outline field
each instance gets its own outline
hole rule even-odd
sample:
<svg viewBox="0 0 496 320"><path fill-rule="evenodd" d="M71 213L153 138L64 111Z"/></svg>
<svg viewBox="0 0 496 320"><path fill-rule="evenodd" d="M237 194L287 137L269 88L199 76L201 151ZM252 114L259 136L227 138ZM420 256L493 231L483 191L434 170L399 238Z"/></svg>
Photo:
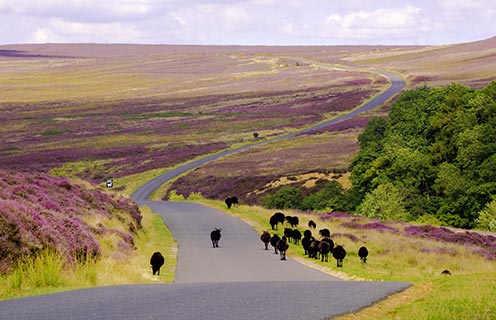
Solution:
<svg viewBox="0 0 496 320"><path fill-rule="evenodd" d="M454 81L480 86L496 78L494 48L495 38L476 43L436 47L343 46L325 47L153 46L123 45L31 45L1 46L0 51L0 83L2 87L0 129L3 139L0 149L0 167L22 171L47 171L59 175L80 177L94 183L100 183L109 177L119 180L139 174L172 167L200 156L232 147L281 135L333 117L360 104L385 88L387 81L372 71L386 69L403 74L410 87L420 84L444 84ZM324 132L298 137L293 145L261 148L223 160L222 164L212 163L173 186L179 193L200 192L210 197L220 199L225 196L225 185L236 185L237 195L247 203L257 203L259 196L253 193L282 176L289 177L297 175L343 172L357 149L356 137L372 115L386 115L387 105L383 109L375 110L357 119L333 126ZM217 183L213 189L206 191L204 186L211 181ZM286 163L277 163L283 156ZM232 183L239 180L251 183Z"/></svg>
<svg viewBox="0 0 496 320"><path fill-rule="evenodd" d="M115 191L129 195L136 187L168 169L196 158L230 148L261 141L296 131L353 109L386 88L389 83L374 70L387 70L403 75L409 88L421 85L443 85L454 82L481 87L496 79L496 38L474 43L433 47L347 46L321 47L155 46L123 45L28 45L0 46L0 169L31 173L44 172L83 180L99 188L107 178L115 178ZM459 237L443 229L424 236L415 226L366 220L348 216L331 216L327 219L302 215L318 220L319 226L328 226L350 253L343 269L302 258L302 252L291 251L297 259L345 278L411 281L413 288L356 315L349 315L344 319L377 318L393 319L406 318L442 319L461 318L490 319L496 317L496 306L492 301L496 280L494 270L494 238L481 238L471 233L458 244L445 240ZM274 144L267 144L215 161L189 173L163 188L156 197L165 198L172 193L176 197L222 199L229 195L236 195L246 204L258 204L261 197L285 184L305 186L308 193L315 192L325 181L336 179L348 188L348 165L358 149L357 137L373 115L387 116L387 105L319 131ZM117 259L107 255L96 268L59 280L66 288L157 281L145 276L148 266L136 265L137 274L127 274L121 279L99 279L94 273L111 274ZM136 236L137 246L142 247L133 263L144 260L153 248L145 246L156 233L166 234L163 243L170 243L168 259L174 260L174 243L159 221L144 209L143 223L147 231ZM28 281L22 285L15 280L32 272L19 266L10 278L1 278L2 298L44 292ZM269 211L243 206L230 212L247 220L259 230L265 229ZM372 254L367 266L360 265L355 251L362 242L369 246ZM442 269L450 269L454 274L448 278L440 275ZM166 282L172 279L174 269L164 272ZM223 206L209 200L210 205Z"/></svg>

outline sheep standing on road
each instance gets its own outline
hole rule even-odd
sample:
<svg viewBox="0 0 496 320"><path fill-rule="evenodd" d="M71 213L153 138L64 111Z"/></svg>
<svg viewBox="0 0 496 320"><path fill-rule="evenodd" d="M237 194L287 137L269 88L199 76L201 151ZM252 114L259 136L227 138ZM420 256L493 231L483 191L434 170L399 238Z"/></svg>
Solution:
<svg viewBox="0 0 496 320"><path fill-rule="evenodd" d="M281 240L278 241L277 246L278 251L279 249L280 256L280 260L286 260L286 251L288 250L289 246L287 242L287 240L285 236L283 236Z"/></svg>
<svg viewBox="0 0 496 320"><path fill-rule="evenodd" d="M151 257L150 262L152 269L153 275L158 274L156 275L160 275L160 268L164 265L165 261L165 259L161 253L159 252L154 252Z"/></svg>
<svg viewBox="0 0 496 320"><path fill-rule="evenodd" d="M271 237L270 242L271 246L274 247L274 253L277 254L279 253L277 247L277 243L282 239L276 234L275 234Z"/></svg>
<svg viewBox="0 0 496 320"><path fill-rule="evenodd" d="M337 267L343 267L343 261L346 255L346 251L342 245L338 245L333 249L332 254L333 252L333 256L337 261Z"/></svg>
<svg viewBox="0 0 496 320"><path fill-rule="evenodd" d="M268 250L268 245L270 241L271 237L269 232L265 231L263 231L262 235L260 237L261 241L263 242L265 246L265 250Z"/></svg>
<svg viewBox="0 0 496 320"><path fill-rule="evenodd" d="M213 248L218 248L218 243L221 237L221 230L220 228L216 228L211 232L210 236L212 243Z"/></svg>

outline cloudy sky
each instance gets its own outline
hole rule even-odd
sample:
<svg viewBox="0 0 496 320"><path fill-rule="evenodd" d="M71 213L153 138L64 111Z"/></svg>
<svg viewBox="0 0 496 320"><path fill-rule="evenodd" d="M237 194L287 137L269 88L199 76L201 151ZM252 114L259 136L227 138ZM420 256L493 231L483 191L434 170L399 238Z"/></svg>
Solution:
<svg viewBox="0 0 496 320"><path fill-rule="evenodd" d="M444 44L474 41L496 36L496 0L260 0L34 0L0 0L0 44L35 43L123 43L178 44L303 45L374 44Z"/></svg>

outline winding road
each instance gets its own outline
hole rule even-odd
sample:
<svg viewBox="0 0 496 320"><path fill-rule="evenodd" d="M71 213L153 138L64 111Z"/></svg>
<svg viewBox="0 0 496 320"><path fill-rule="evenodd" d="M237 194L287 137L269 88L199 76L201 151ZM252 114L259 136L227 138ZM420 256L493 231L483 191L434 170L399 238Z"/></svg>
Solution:
<svg viewBox="0 0 496 320"><path fill-rule="evenodd" d="M131 285L93 288L10 300L0 302L0 319L154 319L229 319L233 320L256 319L326 319L358 310L408 287L409 283L395 282L344 281L303 265L291 259L282 262L271 250L264 250L258 234L253 228L239 219L214 209L196 203L155 201L147 200L159 186L185 172L221 157L258 145L288 139L304 132L316 130L353 117L357 114L377 107L402 89L404 84L401 78L393 74L383 73L393 83L389 89L351 113L304 130L264 142L230 150L192 162L155 178L138 189L132 196L139 204L148 206L163 219L179 245L175 283L169 284ZM212 249L208 234L215 226L223 229L219 248Z"/></svg>

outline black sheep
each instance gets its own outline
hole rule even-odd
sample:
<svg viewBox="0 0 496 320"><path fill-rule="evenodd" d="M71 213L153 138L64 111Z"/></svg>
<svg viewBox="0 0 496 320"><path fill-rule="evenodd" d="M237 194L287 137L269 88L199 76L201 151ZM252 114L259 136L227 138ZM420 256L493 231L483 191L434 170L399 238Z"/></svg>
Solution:
<svg viewBox="0 0 496 320"><path fill-rule="evenodd" d="M273 253L278 254L277 243L282 239L276 234L275 234L271 237L270 242L271 246L274 247L275 252Z"/></svg>
<svg viewBox="0 0 496 320"><path fill-rule="evenodd" d="M211 241L212 241L213 248L214 248L218 247L218 243L221 237L221 229L215 228L210 234Z"/></svg>
<svg viewBox="0 0 496 320"><path fill-rule="evenodd" d="M281 212L276 212L270 217L270 221L269 222L272 228L272 230L277 230L277 227L278 223L284 224L285 217L283 213Z"/></svg>
<svg viewBox="0 0 496 320"><path fill-rule="evenodd" d="M271 237L269 232L265 231L263 231L262 235L260 237L261 241L263 242L265 246L265 250L268 250L268 245L270 241Z"/></svg>
<svg viewBox="0 0 496 320"><path fill-rule="evenodd" d="M289 246L287 242L287 240L285 236L283 236L282 239L277 242L277 249L279 250L280 256L280 260L286 260L286 251L288 250Z"/></svg>
<svg viewBox="0 0 496 320"><path fill-rule="evenodd" d="M343 267L343 261L346 255L346 251L343 246L339 245L338 245L333 249L332 254L333 252L333 256L337 261L337 267Z"/></svg>
<svg viewBox="0 0 496 320"><path fill-rule="evenodd" d="M325 237L330 238L331 234L330 236L330 230L326 228L325 229L321 229L319 232L319 233L321 237Z"/></svg>
<svg viewBox="0 0 496 320"><path fill-rule="evenodd" d="M366 264L366 260L369 253L367 248L364 246L363 246L359 248L358 253L359 256L362 261L362 263Z"/></svg>
<svg viewBox="0 0 496 320"><path fill-rule="evenodd" d="M330 248L330 252L332 252L334 248L334 241L330 238L324 237L326 238L324 238L320 241L327 242L329 244Z"/></svg>
<svg viewBox="0 0 496 320"><path fill-rule="evenodd" d="M302 240L301 239L301 243L306 255L309 255L309 251L311 243L315 240L312 236L304 236Z"/></svg>
<svg viewBox="0 0 496 320"><path fill-rule="evenodd" d="M311 258L318 259L319 247L320 241L318 240L313 240L310 245L309 252L309 257Z"/></svg>
<svg viewBox="0 0 496 320"><path fill-rule="evenodd" d="M226 198L225 200L225 204L226 204L228 209L230 209L233 203L231 198Z"/></svg>
<svg viewBox="0 0 496 320"><path fill-rule="evenodd" d="M307 230L304 231L303 236L306 237L312 237L312 231L307 229Z"/></svg>
<svg viewBox="0 0 496 320"><path fill-rule="evenodd" d="M309 228L314 229L316 228L316 223L312 220L311 219L308 223Z"/></svg>
<svg viewBox="0 0 496 320"><path fill-rule="evenodd" d="M298 245L302 237L302 236L301 232L297 229L293 229L291 233L291 238L293 239L293 243L297 245Z"/></svg>
<svg viewBox="0 0 496 320"><path fill-rule="evenodd" d="M239 205L239 202L237 197L234 196L230 198L231 200L232 205L236 207L240 206Z"/></svg>
<svg viewBox="0 0 496 320"><path fill-rule="evenodd" d="M288 241L291 241L292 233L293 229L289 228L285 228L284 231L284 235Z"/></svg>
<svg viewBox="0 0 496 320"><path fill-rule="evenodd" d="M299 222L299 218L296 216L286 216L285 219L291 226L293 228L297 226L298 226Z"/></svg>
<svg viewBox="0 0 496 320"><path fill-rule="evenodd" d="M330 244L326 241L321 241L319 244L318 248L321 258L321 262L328 262L328 255L330 251Z"/></svg>
<svg viewBox="0 0 496 320"><path fill-rule="evenodd" d="M156 275L160 275L160 268L164 265L165 261L164 257L163 256L160 252L154 252L151 257L150 262L152 269L153 275L158 274Z"/></svg>

